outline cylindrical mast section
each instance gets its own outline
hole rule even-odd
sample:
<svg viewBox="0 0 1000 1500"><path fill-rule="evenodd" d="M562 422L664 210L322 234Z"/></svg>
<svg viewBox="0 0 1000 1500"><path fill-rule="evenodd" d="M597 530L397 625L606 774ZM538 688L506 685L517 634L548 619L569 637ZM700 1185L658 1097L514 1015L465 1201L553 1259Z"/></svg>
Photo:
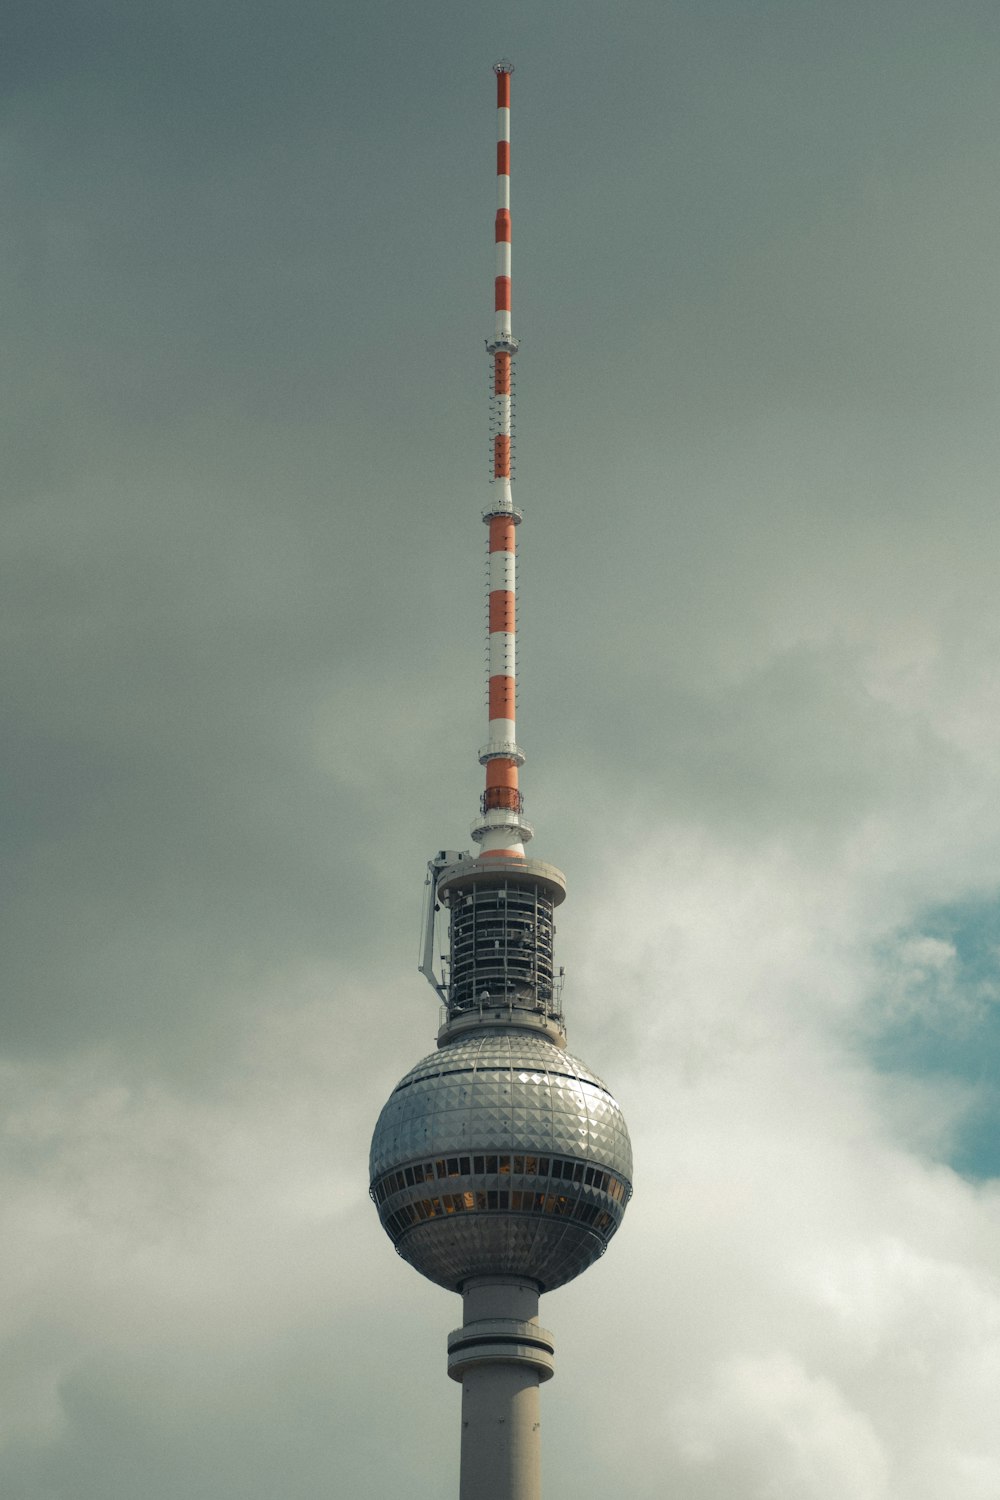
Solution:
<svg viewBox="0 0 1000 1500"><path fill-rule="evenodd" d="M501 1276L470 1279L463 1288L464 1326L449 1336L448 1374L463 1385L460 1500L541 1500L540 1421L539 1385L554 1374L554 1348L551 1334L538 1324L538 1284Z"/></svg>
<svg viewBox="0 0 1000 1500"><path fill-rule="evenodd" d="M493 501L483 514L489 529L489 580L488 584L489 640L489 736L479 755L486 768L486 784L481 803L481 816L472 827L472 837L480 846L479 858L524 859L524 846L533 831L522 815L523 804L518 782L518 769L525 759L516 740L516 527L522 518L512 501L513 360L518 346L511 329L510 94L512 64L503 60L494 67L497 79L497 180L495 306L495 336L486 346L491 362L492 481L495 486Z"/></svg>

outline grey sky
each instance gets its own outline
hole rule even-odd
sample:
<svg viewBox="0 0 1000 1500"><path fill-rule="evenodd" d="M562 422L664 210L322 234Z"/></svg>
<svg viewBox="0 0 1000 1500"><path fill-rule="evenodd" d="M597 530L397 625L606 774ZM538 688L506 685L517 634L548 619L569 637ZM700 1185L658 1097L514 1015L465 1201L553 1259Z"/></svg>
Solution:
<svg viewBox="0 0 1000 1500"><path fill-rule="evenodd" d="M414 966L424 859L465 841L478 794L482 710L482 561L493 216L491 62L513 57L514 328L519 333L517 498L522 507L520 724L536 853L567 870L559 937L572 1046L620 1096L636 1140L637 1195L607 1260L542 1306L557 1338L557 1379L544 1391L546 1495L724 1500L991 1500L1000 1490L994 1395L1000 1355L997 914L1000 862L996 479L999 22L995 5L891 3L389 5L36 3L8 6L2 90L4 559L3 1076L0 1489L6 1500L309 1500L317 1494L441 1496L457 1487L458 1403L443 1354L459 1305L397 1262L366 1198L366 1143L388 1088L432 1043L436 1009Z"/></svg>

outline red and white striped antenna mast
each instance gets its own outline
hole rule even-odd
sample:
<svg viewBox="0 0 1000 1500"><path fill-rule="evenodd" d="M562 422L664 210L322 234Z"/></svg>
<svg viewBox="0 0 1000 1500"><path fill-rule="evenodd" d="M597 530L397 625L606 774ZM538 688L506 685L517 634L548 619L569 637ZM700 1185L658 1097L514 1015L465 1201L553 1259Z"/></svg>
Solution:
<svg viewBox="0 0 1000 1500"><path fill-rule="evenodd" d="M510 110L512 63L505 59L493 65L497 84L497 177L495 303L495 331L486 348L491 360L491 478L494 488L493 500L482 516L489 529L488 619L489 641L488 687L489 721L488 739L479 754L486 771L486 783L481 802L481 816L472 827L472 837L480 846L479 859L524 859L524 844L532 837L532 826L525 821L517 773L525 758L516 738L517 671L516 662L516 528L523 516L513 503L512 478L514 359L519 344L512 332L510 170Z"/></svg>

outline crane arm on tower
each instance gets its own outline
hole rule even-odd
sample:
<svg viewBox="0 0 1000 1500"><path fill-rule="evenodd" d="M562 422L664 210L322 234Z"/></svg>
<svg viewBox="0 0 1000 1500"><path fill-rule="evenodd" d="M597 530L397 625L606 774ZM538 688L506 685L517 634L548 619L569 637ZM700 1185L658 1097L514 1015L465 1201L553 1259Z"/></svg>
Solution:
<svg viewBox="0 0 1000 1500"><path fill-rule="evenodd" d="M417 971L424 975L443 1003L447 1004L447 988L443 977L437 975L434 968L436 919L440 907L437 898L437 885L443 871L460 862L463 857L459 852L443 850L428 861L422 921L420 959Z"/></svg>

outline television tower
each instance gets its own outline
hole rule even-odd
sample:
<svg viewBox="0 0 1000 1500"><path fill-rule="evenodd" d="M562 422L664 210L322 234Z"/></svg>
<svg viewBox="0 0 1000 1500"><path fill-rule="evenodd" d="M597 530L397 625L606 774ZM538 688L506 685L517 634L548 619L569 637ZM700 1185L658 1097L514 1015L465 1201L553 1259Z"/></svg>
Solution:
<svg viewBox="0 0 1000 1500"><path fill-rule="evenodd" d="M511 326L510 100L512 64L495 64L498 109L495 330L486 347L491 361L492 497L482 516L488 527L489 727L479 758L486 770L480 812L471 829L477 852L442 851L429 862L422 969L445 1006L435 1051L416 1064L394 1089L376 1124L370 1155L371 1196L397 1252L427 1278L463 1296L463 1326L448 1337L448 1374L463 1385L460 1500L540 1500L540 1384L554 1374L553 1336L538 1322L539 1295L575 1278L601 1256L621 1221L631 1193L632 1151L621 1109L598 1077L567 1052L561 998L562 970L553 966L554 909L565 899L565 878L555 867L524 855L533 830L525 820L517 773L524 760L516 735L516 529L523 517L512 501L513 362L518 347ZM435 973L437 921L448 926L448 950Z"/></svg>

